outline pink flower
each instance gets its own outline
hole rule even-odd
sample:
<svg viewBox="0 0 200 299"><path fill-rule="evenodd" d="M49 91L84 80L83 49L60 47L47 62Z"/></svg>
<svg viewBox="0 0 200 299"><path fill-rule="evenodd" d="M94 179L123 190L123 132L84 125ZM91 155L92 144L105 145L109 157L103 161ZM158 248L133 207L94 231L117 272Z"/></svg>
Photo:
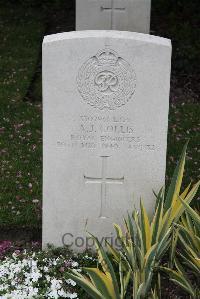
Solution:
<svg viewBox="0 0 200 299"><path fill-rule="evenodd" d="M68 267L66 268L71 267L72 263L72 261L68 260L63 263L65 263L65 267Z"/></svg>
<svg viewBox="0 0 200 299"><path fill-rule="evenodd" d="M65 269L66 268L62 267L58 270L63 273L65 270Z"/></svg>
<svg viewBox="0 0 200 299"><path fill-rule="evenodd" d="M20 255L20 250L15 250L14 252L17 256Z"/></svg>
<svg viewBox="0 0 200 299"><path fill-rule="evenodd" d="M11 247L12 243L10 241L6 240L2 241L0 241L0 257L2 257Z"/></svg>

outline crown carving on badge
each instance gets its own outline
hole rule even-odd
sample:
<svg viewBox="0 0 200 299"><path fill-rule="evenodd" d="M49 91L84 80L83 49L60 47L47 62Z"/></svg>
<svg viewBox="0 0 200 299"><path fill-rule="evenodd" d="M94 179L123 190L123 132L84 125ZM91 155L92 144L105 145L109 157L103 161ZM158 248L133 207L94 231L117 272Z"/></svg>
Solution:
<svg viewBox="0 0 200 299"><path fill-rule="evenodd" d="M118 56L116 52L110 49L104 49L100 51L99 51L96 56L98 60L99 64L104 65L115 65L118 59Z"/></svg>

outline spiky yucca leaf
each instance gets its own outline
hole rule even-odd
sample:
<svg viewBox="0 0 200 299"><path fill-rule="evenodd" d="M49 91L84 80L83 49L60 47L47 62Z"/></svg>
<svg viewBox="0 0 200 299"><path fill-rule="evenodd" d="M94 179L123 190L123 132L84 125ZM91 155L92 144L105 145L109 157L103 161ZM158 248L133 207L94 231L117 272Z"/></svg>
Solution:
<svg viewBox="0 0 200 299"><path fill-rule="evenodd" d="M163 213L162 223L158 229L158 240L160 240L164 235L168 229L173 223L177 223L183 214L185 210L185 209L184 205L180 202L179 198L179 194L177 197L176 195L176 201L174 204L173 209L172 207L167 210ZM196 183L187 194L184 199L184 202L188 204L190 204L197 192L200 184L200 181Z"/></svg>
<svg viewBox="0 0 200 299"><path fill-rule="evenodd" d="M190 270L191 268L191 270L197 278L198 280L200 276L200 259L197 257L195 257L191 255L186 252L183 254L179 253L179 255L181 258L185 266L186 265Z"/></svg>
<svg viewBox="0 0 200 299"><path fill-rule="evenodd" d="M171 242L170 240L171 246L170 246L169 263L169 267L172 268L174 267L175 258L176 254L177 245L179 234L179 229L175 229L175 227L172 228Z"/></svg>
<svg viewBox="0 0 200 299"><path fill-rule="evenodd" d="M176 200L178 195L179 195L183 177L185 163L186 153L188 142L187 142L184 147L179 161L175 169L170 186L168 190L167 196L165 202L165 207L164 205L165 211L172 207L174 204Z"/></svg>
<svg viewBox="0 0 200 299"><path fill-rule="evenodd" d="M180 224L176 224L179 229L179 239L182 249L183 249L180 255L184 264L188 266L192 271L197 278L199 278L200 274L200 215L191 208L188 204L183 201L181 197L179 198L186 210L185 215L186 216L182 216Z"/></svg>
<svg viewBox="0 0 200 299"><path fill-rule="evenodd" d="M191 230L186 227L185 225L178 224L176 225L179 230L179 239L182 243L185 242L182 245L186 244L186 246L189 246L194 249L193 250L197 252L200 251L200 236L196 235L196 231Z"/></svg>
<svg viewBox="0 0 200 299"><path fill-rule="evenodd" d="M119 267L120 282L121 288L121 298L124 298L126 294L128 285L130 280L131 271L130 270L126 271L125 272L123 268L123 264L120 258Z"/></svg>
<svg viewBox="0 0 200 299"><path fill-rule="evenodd" d="M115 299L113 298L118 298L116 295L113 282L109 274L109 276L104 273L98 269L96 268L85 268L84 266L83 270L86 271L90 278L93 284L96 288L96 289L100 291L100 292L104 297L105 298L110 298Z"/></svg>
<svg viewBox="0 0 200 299"><path fill-rule="evenodd" d="M175 245L174 243L173 248L174 254L173 255L177 271L170 269L165 268L165 272L166 272L170 275L171 279L187 292L194 298L198 298L200 291L199 287L198 282L200 275L200 221L200 217L189 205L185 199L187 198L189 193L185 192L186 193L179 197L179 202L181 203L185 210L184 214L181 216L180 223L175 224L176 230L175 243L179 243L181 250L177 255L179 262L175 256ZM197 279L197 281L193 281L193 283L189 280L188 276L181 265L181 263L188 269L193 272ZM199 184L198 182L195 186L195 190ZM171 263L171 267L174 265Z"/></svg>
<svg viewBox="0 0 200 299"><path fill-rule="evenodd" d="M86 291L92 298L97 299L125 299L123 294L125 292L123 287L126 285L125 282L128 284L126 276L124 284L121 288L122 290L121 296L120 294L119 285L114 269L110 260L102 245L100 243L97 238L90 234L90 235L94 240L96 245L100 263L103 271L97 268L82 268L87 274L88 276L83 275L78 272L74 270L67 274L68 277L72 279Z"/></svg>
<svg viewBox="0 0 200 299"><path fill-rule="evenodd" d="M160 270L165 272L165 273L169 275L171 281L178 285L188 293L194 298L195 298L195 293L192 285L189 280L182 272L173 270L165 267L159 267Z"/></svg>
<svg viewBox="0 0 200 299"><path fill-rule="evenodd" d="M187 207L194 197L198 189L200 182L192 187L189 185L181 194L181 186L183 177L186 153L187 143L184 148L179 162L175 170L166 198L165 199L164 188L156 195L156 207L154 217L150 219L142 202L140 206L140 214L136 210L124 220L126 231L125 234L119 225L114 225L121 248L117 249L108 244L107 248L112 255L114 261L119 265L119 273L120 283L115 274L111 261L103 248L97 239L93 236L96 245L100 263L102 267L102 271L99 269L85 269L90 277L89 282L86 277L77 274L79 282L82 278L87 287L91 287L93 296L104 296L103 299L123 299L125 295L127 285L131 278L133 285L133 299L147 298L151 292L156 297L154 288L153 277L156 273L158 277L158 268L163 257L172 244L171 259L171 264L175 251L178 234L174 235L171 242L171 236L174 231L173 227L177 223ZM177 261L176 266L177 271L170 269L162 268L172 276L171 278L186 289L192 297L194 294L190 282L181 267ZM189 262L194 263L196 268L199 261L193 253L193 248L187 251L190 256ZM182 239L185 247L187 247L186 240L183 236ZM181 238L179 233L179 241ZM100 299L100 297L92 297ZM111 288L108 290L108 285ZM178 199L181 197L182 201ZM96 294L94 289L96 287ZM190 226L192 225L190 220Z"/></svg>
<svg viewBox="0 0 200 299"><path fill-rule="evenodd" d="M184 148L179 162L176 169L165 201L164 191L163 187L156 196L157 197L155 214L151 222L142 201L140 205L140 218L138 213L135 209L131 217L129 216L125 220L125 225L127 232L127 234L130 238L132 242L122 242L122 249L124 258L122 262L131 269L134 288L133 287L134 299L138 296L148 296L148 291L151 286L153 272L157 267L159 265L160 261L171 245L171 265L173 262L173 258L175 255L177 239L178 239L178 233L173 230L173 223L176 223L184 213L185 207L179 200L180 193L185 203L189 204L192 201L199 187L199 182L190 189L191 185L189 185L181 194L181 185L183 177L187 144L186 144ZM119 226L115 226L117 234L122 241L124 238L122 231ZM174 232L173 238L171 240L172 232Z"/></svg>
<svg viewBox="0 0 200 299"><path fill-rule="evenodd" d="M162 294L161 289L162 291L161 280L161 276L159 271L157 274L157 277L155 277L155 285L151 291L151 299L162 299Z"/></svg>
<svg viewBox="0 0 200 299"><path fill-rule="evenodd" d="M155 214L153 218L153 220L151 224L152 237L151 244L154 244L159 241L159 230L162 226L163 213L164 199L163 201L159 201L159 202L156 209Z"/></svg>
<svg viewBox="0 0 200 299"><path fill-rule="evenodd" d="M191 189L188 193L183 200L185 204L190 204L194 198L197 192L200 185L200 181L198 181ZM174 219L177 223L179 220L179 219L184 212L185 210L184 204L179 201L180 196L178 196L177 199L177 208L176 213L174 213ZM172 210L174 211L174 209Z"/></svg>
<svg viewBox="0 0 200 299"><path fill-rule="evenodd" d="M103 296L91 281L86 277L82 275L78 272L75 270L70 271L72 272L67 272L65 276L71 279L76 282L79 286L83 288L86 292L88 294L94 299L103 299Z"/></svg>
<svg viewBox="0 0 200 299"><path fill-rule="evenodd" d="M115 291L116 298L120 298L120 296L119 287L116 275L111 261L108 256L103 247L100 243L97 238L92 235L90 236L94 239L97 250L97 251L101 265L103 269L103 270L107 276L110 280L111 282L112 280L113 287Z"/></svg>
<svg viewBox="0 0 200 299"><path fill-rule="evenodd" d="M143 243L144 249L144 253L148 252L151 247L152 232L151 229L148 216L143 204L141 200L140 206L141 214L141 230Z"/></svg>
<svg viewBox="0 0 200 299"><path fill-rule="evenodd" d="M196 223L196 226L197 224L199 231L200 229L200 215L191 208L188 204L188 203L183 200L181 196L180 195L179 199L185 208L187 212L192 218ZM197 182L199 183L195 184L199 186L200 184L200 182Z"/></svg>

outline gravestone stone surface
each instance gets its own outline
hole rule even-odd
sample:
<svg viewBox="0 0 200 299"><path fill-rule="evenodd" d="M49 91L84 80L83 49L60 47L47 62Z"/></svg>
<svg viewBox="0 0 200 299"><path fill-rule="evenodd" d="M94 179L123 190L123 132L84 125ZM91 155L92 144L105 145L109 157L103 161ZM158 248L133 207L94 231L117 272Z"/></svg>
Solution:
<svg viewBox="0 0 200 299"><path fill-rule="evenodd" d="M150 27L151 0L76 0L76 30L111 30L130 31L144 33L149 33Z"/></svg>
<svg viewBox="0 0 200 299"><path fill-rule="evenodd" d="M170 80L171 44L169 40L162 38L143 34L113 31L81 31L45 36L43 44L43 101L44 105L43 128L44 147L43 164L43 246L49 243L59 246L63 244L72 246L75 250L83 250L86 245L86 230L99 237L100 242L103 238L110 237L114 243L113 223L121 223L123 216L135 206L139 207L140 197L151 214L155 199L151 189L158 191L164 184L165 178L168 114Z"/></svg>

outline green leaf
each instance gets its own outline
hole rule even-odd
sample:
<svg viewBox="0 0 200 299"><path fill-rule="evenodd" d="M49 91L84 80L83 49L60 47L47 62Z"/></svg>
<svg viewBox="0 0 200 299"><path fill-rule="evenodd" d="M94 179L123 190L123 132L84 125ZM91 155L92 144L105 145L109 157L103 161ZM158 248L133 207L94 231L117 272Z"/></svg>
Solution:
<svg viewBox="0 0 200 299"><path fill-rule="evenodd" d="M193 290L193 287L190 282L186 277L184 277L183 273L180 273L168 268L164 267L159 267L160 270L165 272L166 273L170 276L170 280L174 282L174 283L178 285L187 292L194 298L195 298L195 294Z"/></svg>
<svg viewBox="0 0 200 299"><path fill-rule="evenodd" d="M145 263L144 267L145 271L145 279L147 279L148 275L152 272L155 261L157 248L157 244L154 244L148 251L145 256Z"/></svg>
<svg viewBox="0 0 200 299"><path fill-rule="evenodd" d="M184 203L190 204L197 192L200 184L200 181L196 183L192 188L185 198L184 201ZM176 223L185 210L185 206L183 205L181 206L180 207L179 212L178 210L174 219ZM181 198L179 197L178 197L176 198Z"/></svg>
<svg viewBox="0 0 200 299"><path fill-rule="evenodd" d="M189 205L190 204L188 204L183 200L182 199L180 196L179 199L182 203L188 213L196 223L198 226L200 230L200 215L195 212ZM196 186L195 191L195 195L197 191L200 184L200 180L195 186Z"/></svg>
<svg viewBox="0 0 200 299"><path fill-rule="evenodd" d="M104 298L101 294L89 280L90 279L87 279L82 275L75 271L73 271L74 274L68 272L67 271L66 276L74 281L81 287L85 290L87 294L88 294L94 299L104 299Z"/></svg>
<svg viewBox="0 0 200 299"><path fill-rule="evenodd" d="M183 261L193 272L196 276L198 279L200 276L200 265L197 261L196 263L193 261L196 261L192 256L188 254L188 255L179 254L183 260Z"/></svg>
<svg viewBox="0 0 200 299"><path fill-rule="evenodd" d="M146 253L149 249L151 244L151 229L147 213L141 200L140 204L141 214L141 228L143 244L144 250L145 255Z"/></svg>
<svg viewBox="0 0 200 299"><path fill-rule="evenodd" d="M108 272L110 276L111 277L116 294L116 298L119 299L120 299L120 295L118 282L116 276L113 266L103 247L98 240L98 239L91 234L89 235L94 239L97 249L99 255L100 255L103 265L102 263L102 267L107 275Z"/></svg>
<svg viewBox="0 0 200 299"><path fill-rule="evenodd" d="M170 244L170 236L172 228L170 227L163 237L157 244L157 253L156 257L157 261L161 259L168 249Z"/></svg>
<svg viewBox="0 0 200 299"><path fill-rule="evenodd" d="M162 223L158 228L158 242L160 242L164 237L166 233L171 226L170 218L171 214L171 207L163 216Z"/></svg>
<svg viewBox="0 0 200 299"><path fill-rule="evenodd" d="M130 270L126 271L123 271L123 266L121 261L120 259L119 266L120 281L121 287L121 294L120 298L122 299L125 298L126 293L127 291L127 287L130 280L130 276L131 272Z"/></svg>
<svg viewBox="0 0 200 299"><path fill-rule="evenodd" d="M135 233L132 221L130 216L128 213L128 217L127 220L125 220L126 225L128 233L129 233L130 237L134 243L135 235Z"/></svg>
<svg viewBox="0 0 200 299"><path fill-rule="evenodd" d="M113 257L116 262L119 263L120 259L120 254L118 250L117 250L106 241L106 246L110 254L112 254Z"/></svg>
<svg viewBox="0 0 200 299"><path fill-rule="evenodd" d="M121 229L119 225L115 224L114 223L114 228L115 228L118 239L119 240L120 240L122 248L122 251L124 251L126 256L129 261L130 261L130 255L129 251L130 249L128 245L126 244L127 242L126 243L126 238L123 234Z"/></svg>
<svg viewBox="0 0 200 299"><path fill-rule="evenodd" d="M175 196L179 195L180 190L183 176L185 163L186 153L187 147L189 140L185 145L182 152L180 159L175 169L172 179L171 183L168 190L164 208L166 212L172 205Z"/></svg>
<svg viewBox="0 0 200 299"><path fill-rule="evenodd" d="M158 194L156 194L154 190L153 193L154 194L156 198L155 211L156 211L158 206L161 202L165 202L164 201L165 188L163 186L159 191L160 192Z"/></svg>
<svg viewBox="0 0 200 299"><path fill-rule="evenodd" d="M163 203L164 205L163 201L159 201L159 205L158 203L157 207L154 218L153 217L152 228L152 238L151 245L155 244L158 240L159 227L162 225L163 209Z"/></svg>
<svg viewBox="0 0 200 299"><path fill-rule="evenodd" d="M171 239L171 243L170 241L171 244L170 249L169 262L170 268L173 268L174 264L176 251L177 247L177 243L179 234L179 229L175 229L173 228Z"/></svg>
<svg viewBox="0 0 200 299"><path fill-rule="evenodd" d="M83 268L83 270L87 272L96 288L103 296L103 298L108 299L114 299L118 298L116 294L115 295L115 290L113 286L112 281L108 276L98 269L92 268Z"/></svg>
<svg viewBox="0 0 200 299"><path fill-rule="evenodd" d="M180 230L179 237L180 241L183 240L184 240L185 244L186 244L191 247L194 249L192 250L199 251L200 245L200 238L193 233L192 231L187 229L187 227L185 227L182 225L177 224L177 226Z"/></svg>

